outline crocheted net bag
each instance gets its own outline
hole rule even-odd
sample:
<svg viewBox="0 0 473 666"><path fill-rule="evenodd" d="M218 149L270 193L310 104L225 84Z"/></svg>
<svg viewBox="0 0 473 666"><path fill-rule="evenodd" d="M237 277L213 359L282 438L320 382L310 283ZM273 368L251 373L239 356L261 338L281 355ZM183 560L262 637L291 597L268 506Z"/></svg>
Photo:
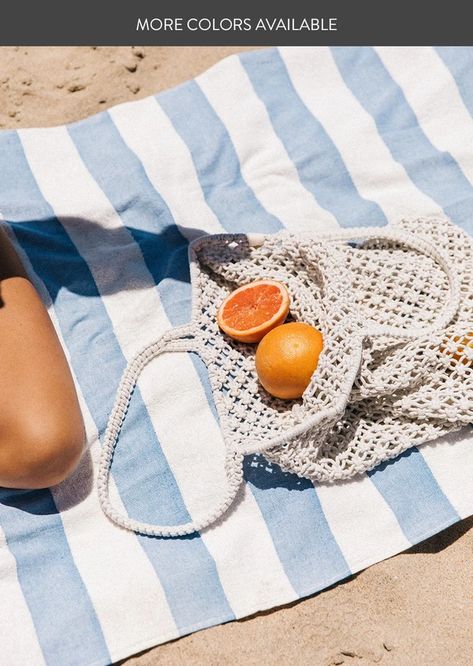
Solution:
<svg viewBox="0 0 473 666"><path fill-rule="evenodd" d="M419 219L385 227L342 230L333 234L220 235L200 237L189 248L193 302L191 323L168 331L136 356L123 375L105 436L98 478L99 499L104 512L117 524L141 533L162 536L178 536L201 530L219 518L232 503L241 484L243 455L261 453L284 470L321 482L345 479L367 470L413 446L425 443L471 422L473 414L473 250L471 238L446 219ZM221 502L202 517L182 525L149 525L122 514L110 504L108 486L113 454L136 382L144 367L160 353L196 352L206 365L226 447L227 491ZM231 290L261 277L283 281L291 296L291 318L311 324L323 332L324 346L311 382L300 400L286 401L271 397L259 384L254 363L255 346L238 343L219 332L215 312Z"/></svg>

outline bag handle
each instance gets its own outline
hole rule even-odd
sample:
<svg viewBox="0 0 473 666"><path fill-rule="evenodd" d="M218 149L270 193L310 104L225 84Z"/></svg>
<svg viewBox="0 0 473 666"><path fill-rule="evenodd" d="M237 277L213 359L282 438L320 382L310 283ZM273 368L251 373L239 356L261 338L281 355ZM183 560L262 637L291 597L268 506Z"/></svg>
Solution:
<svg viewBox="0 0 473 666"><path fill-rule="evenodd" d="M369 337L386 336L401 339L412 339L434 333L440 329L447 327L459 309L461 295L460 290L460 283L457 275L450 267L449 258L432 243L424 238L420 238L414 234L400 229L389 229L385 230L381 227L363 227L342 230L323 236L322 240L334 241L365 240L384 240L393 241L424 254L434 260L442 269L446 275L449 286L449 295L446 303L442 311L434 322L428 326L422 327L413 326L408 329L392 326L375 325L364 330L364 336Z"/></svg>
<svg viewBox="0 0 473 666"><path fill-rule="evenodd" d="M123 374L118 388L115 403L109 418L104 437L98 469L97 488L100 506L109 519L125 529L149 536L168 537L176 537L194 533L204 529L222 516L233 502L243 479L243 454L227 447L225 461L225 470L227 481L227 489L219 503L199 519L178 525L159 525L138 521L122 513L112 505L109 493L110 476L113 456L135 387L141 373L149 362L163 353L176 352L194 352L200 354L192 333L190 325L185 325L164 333L158 340L145 347L131 360Z"/></svg>

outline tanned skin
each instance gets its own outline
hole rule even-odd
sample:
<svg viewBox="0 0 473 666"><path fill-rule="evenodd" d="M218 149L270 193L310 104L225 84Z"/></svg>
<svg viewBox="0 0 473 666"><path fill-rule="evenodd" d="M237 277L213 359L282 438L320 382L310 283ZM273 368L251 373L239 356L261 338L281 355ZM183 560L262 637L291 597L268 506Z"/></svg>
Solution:
<svg viewBox="0 0 473 666"><path fill-rule="evenodd" d="M36 290L28 278L21 262L5 232L0 227L0 479L0 487L31 489L50 487L64 480L76 467L84 451L85 441L83 422L69 366L49 316Z"/></svg>

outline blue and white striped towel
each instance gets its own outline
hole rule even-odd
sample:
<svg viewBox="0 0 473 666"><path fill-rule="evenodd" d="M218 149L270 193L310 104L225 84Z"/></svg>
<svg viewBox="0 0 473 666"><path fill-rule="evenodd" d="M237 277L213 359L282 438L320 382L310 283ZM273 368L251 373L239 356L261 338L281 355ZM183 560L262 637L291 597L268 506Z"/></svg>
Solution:
<svg viewBox="0 0 473 666"><path fill-rule="evenodd" d="M167 329L190 318L187 240L205 232L301 230L386 223L389 219L443 212L466 229L473 230L473 51L469 49L365 48L285 49L254 52L229 58L189 83L155 97L124 105L67 127L10 131L0 133L0 211L34 277L67 351L83 406L91 452L73 479L50 491L20 492L0 490L1 663L103 665L163 641L312 594L375 562L399 552L473 513L473 448L469 431L408 453L352 483L322 487L279 472L257 457L246 460L246 485L237 506L223 522L199 536L175 540L145 538L119 530L104 518L98 505L91 472L122 370L137 350ZM166 355L147 370L134 397L113 465L114 495L133 517L160 522L182 521L198 511L221 489L223 448L202 366L185 355Z"/></svg>

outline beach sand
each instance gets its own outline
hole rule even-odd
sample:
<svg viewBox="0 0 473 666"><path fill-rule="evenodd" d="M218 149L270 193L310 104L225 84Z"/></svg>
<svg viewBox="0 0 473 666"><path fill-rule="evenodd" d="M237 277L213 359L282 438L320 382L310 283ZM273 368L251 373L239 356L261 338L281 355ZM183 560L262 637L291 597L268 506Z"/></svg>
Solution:
<svg viewBox="0 0 473 666"><path fill-rule="evenodd" d="M373 566L349 580L313 597L284 608L199 632L125 661L127 666L147 666L153 664L201 664L207 666L310 664L314 666L381 664L401 666L465 666L473 663L473 518L469 518L405 553ZM140 98L177 84L201 72L225 56L242 49L234 47L197 48L193 47L112 48L66 47L56 48L2 47L0 51L0 128L55 125L77 120L121 102Z"/></svg>

